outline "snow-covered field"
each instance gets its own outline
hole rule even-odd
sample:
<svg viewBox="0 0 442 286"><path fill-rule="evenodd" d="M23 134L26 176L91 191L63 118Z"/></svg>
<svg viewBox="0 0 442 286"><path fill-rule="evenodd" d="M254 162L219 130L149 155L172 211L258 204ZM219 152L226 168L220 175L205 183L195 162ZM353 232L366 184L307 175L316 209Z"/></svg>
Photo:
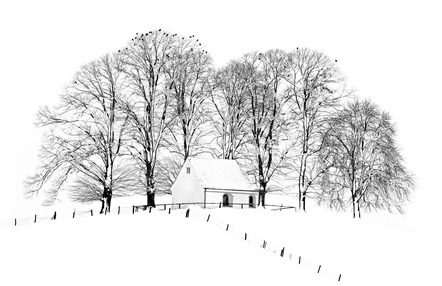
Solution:
<svg viewBox="0 0 442 286"><path fill-rule="evenodd" d="M4 228L0 230L1 236L0 252L2 273L0 277L0 285L131 285L138 284L173 285L177 283L184 285L268 285L276 284L333 285L328 278L289 263L277 256L200 220L192 218L185 219L185 210L171 212L171 216L166 212L140 212L133 215L128 214L71 219L62 219L23 226Z"/></svg>
<svg viewBox="0 0 442 286"><path fill-rule="evenodd" d="M93 216L86 215L71 219L71 206L67 206L65 212L59 210L56 221L40 221L20 226L0 227L0 242L1 266L0 285L91 285L99 283L110 285L129 285L134 283L170 285L177 283L184 285L404 285L440 285L441 280L438 270L441 253L439 236L427 233L427 229L409 224L406 217L383 212L367 215L361 220L353 220L348 212L339 214L312 206L308 214L291 210L275 211L260 209L202 209L198 207L190 207L190 218L185 219L185 210L160 211L131 213L130 209L124 208L121 215ZM133 198L114 200L114 206L136 204ZM167 197L158 197L159 202L167 202ZM283 259L279 256L283 246L285 250ZM265 239L267 243L266 249L260 247ZM339 273L343 275L341 281L337 282ZM47 213L54 213L52 207ZM85 211L92 206L84 206ZM247 232L247 242L243 239Z"/></svg>

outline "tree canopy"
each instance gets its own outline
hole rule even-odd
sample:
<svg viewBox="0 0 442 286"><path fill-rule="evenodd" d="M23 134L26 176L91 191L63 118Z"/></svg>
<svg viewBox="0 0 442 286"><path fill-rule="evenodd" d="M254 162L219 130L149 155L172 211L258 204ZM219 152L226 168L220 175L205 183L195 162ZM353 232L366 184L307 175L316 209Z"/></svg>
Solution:
<svg viewBox="0 0 442 286"><path fill-rule="evenodd" d="M110 211L112 197L141 193L146 195L147 205L155 207L155 193L170 193L170 187L187 157L203 155L217 158L238 160L256 186L260 205L265 205L266 192L283 191L298 196L300 209L306 210L306 202L308 198L335 209L344 210L351 206L354 216L361 215L361 210L384 209L401 211L414 185L413 177L406 167L395 140L395 129L389 114L369 100L361 101L346 85L346 81L336 62L323 53L307 48L297 48L289 52L278 49L250 52L220 68L214 68L211 56L194 35L185 37L159 30L136 35L121 49L82 66L60 96L60 103L52 107L41 107L35 125L44 128L45 133L40 154L41 163L35 174L25 179L26 194L29 198L41 192L45 195L47 204L52 204L62 191L66 191L72 200L80 202L102 201L102 212Z"/></svg>

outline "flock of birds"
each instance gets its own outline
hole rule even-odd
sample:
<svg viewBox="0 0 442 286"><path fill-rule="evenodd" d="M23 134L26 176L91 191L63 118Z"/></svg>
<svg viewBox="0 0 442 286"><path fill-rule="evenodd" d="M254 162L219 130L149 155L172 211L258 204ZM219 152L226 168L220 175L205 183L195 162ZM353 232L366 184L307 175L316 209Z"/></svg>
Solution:
<svg viewBox="0 0 442 286"><path fill-rule="evenodd" d="M138 33L137 32L135 37L130 40L133 42L137 40L143 40L150 35L162 35L166 37L178 37L178 34L170 34L163 31L161 34L162 29L158 29L157 31L150 31L146 33L142 33L140 34ZM188 39L192 39L196 36L192 35L188 37L190 38ZM203 49L202 52L206 54L209 53ZM185 41L183 40L187 39L185 37L181 37L181 40ZM192 49L191 47L190 52L193 52L193 48ZM199 42L199 39L196 39L196 42ZM201 46L201 43L198 43L198 46ZM136 46L136 42L132 45ZM299 46L295 49L299 50ZM118 53L122 52L120 51L122 50L118 50ZM128 47L126 47L125 50L128 50ZM337 63L337 61L335 58L335 63Z"/></svg>
<svg viewBox="0 0 442 286"><path fill-rule="evenodd" d="M186 40L186 37L179 37L178 34L170 34L165 32L160 29L159 29L155 31L150 31L146 33L136 33L135 37L130 40L133 42L133 46L136 46L136 41L139 40L143 41L143 40L147 39L149 35L161 36L168 37L177 37L183 41ZM197 46L202 46L202 45L199 41L199 39L194 40L196 41L194 42L198 44ZM209 52L203 49L202 48L202 53L207 54ZM192 35L187 38L191 39L195 38L195 35ZM190 48L190 52L192 52L195 50L192 48ZM122 50L118 50L118 53L122 52ZM126 47L125 50L128 50L128 47Z"/></svg>
<svg viewBox="0 0 442 286"><path fill-rule="evenodd" d="M162 29L159 29L154 31L150 31L146 33L136 33L135 37L130 40L135 43L132 44L136 47L136 43L137 39L142 41L146 39L151 35L167 37L173 37L171 38L177 37L183 41L186 40L186 37L179 37L178 34L170 34L163 31L162 33ZM201 44L197 38L194 42L198 44L197 47L201 47ZM118 50L118 54L125 50L128 50L128 46L122 50ZM203 49L200 51L204 54L208 54L209 53L205 50ZM194 36L196 35L192 35L188 37L191 40L196 37ZM262 53L259 53L259 58L257 59L261 60ZM188 51L192 52L195 50L191 47ZM299 46L295 49L299 51ZM167 53L166 57L169 58L169 56ZM335 63L337 63L337 61L335 58ZM75 84L77 83L75 80Z"/></svg>

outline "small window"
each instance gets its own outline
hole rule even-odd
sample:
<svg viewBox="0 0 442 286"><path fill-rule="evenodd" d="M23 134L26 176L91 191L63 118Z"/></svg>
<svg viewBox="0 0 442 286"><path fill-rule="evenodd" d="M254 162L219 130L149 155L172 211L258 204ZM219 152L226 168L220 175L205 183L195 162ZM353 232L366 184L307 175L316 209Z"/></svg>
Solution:
<svg viewBox="0 0 442 286"><path fill-rule="evenodd" d="M189 174L190 174L190 167L186 167L186 173Z"/></svg>

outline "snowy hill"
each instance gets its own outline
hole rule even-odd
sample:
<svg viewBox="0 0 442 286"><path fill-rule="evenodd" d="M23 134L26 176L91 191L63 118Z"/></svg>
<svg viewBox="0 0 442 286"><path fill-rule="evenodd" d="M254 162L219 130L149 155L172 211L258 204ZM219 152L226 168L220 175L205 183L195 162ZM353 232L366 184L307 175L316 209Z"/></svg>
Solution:
<svg viewBox="0 0 442 286"><path fill-rule="evenodd" d="M354 219L347 213L336 213L312 206L307 214L292 210L274 211L267 209L202 209L198 207L190 207L190 218L185 218L185 210L159 211L131 213L131 207L121 208L121 216L113 210L112 215L91 217L87 210L96 206L85 205L83 212L77 207L77 216L73 220L71 205L60 211L55 221L46 220L21 226L0 227L0 240L1 266L0 285L89 285L100 283L111 285L126 285L134 283L157 283L163 285L172 285L178 283L185 285L276 285L436 285L441 281L435 261L442 255L439 245L439 237L426 229L410 223L407 217L383 212L366 215L362 220ZM142 198L115 199L114 207L142 203ZM167 196L158 200L167 203ZM50 215L54 211L47 209L45 214ZM341 281L337 281L339 274L343 274ZM284 257L279 256L283 247ZM266 250L262 247L266 240Z"/></svg>
<svg viewBox="0 0 442 286"><path fill-rule="evenodd" d="M321 276L290 263L276 255L238 238L198 219L186 218L184 210L170 213L155 211L121 215L101 216L73 219L62 219L23 226L2 228L0 250L2 254L1 265L0 285L95 285L99 284L114 285L150 284L173 285L177 283L184 285L269 285L274 284L285 285L299 282L303 285L331 285L335 284L325 276Z"/></svg>

